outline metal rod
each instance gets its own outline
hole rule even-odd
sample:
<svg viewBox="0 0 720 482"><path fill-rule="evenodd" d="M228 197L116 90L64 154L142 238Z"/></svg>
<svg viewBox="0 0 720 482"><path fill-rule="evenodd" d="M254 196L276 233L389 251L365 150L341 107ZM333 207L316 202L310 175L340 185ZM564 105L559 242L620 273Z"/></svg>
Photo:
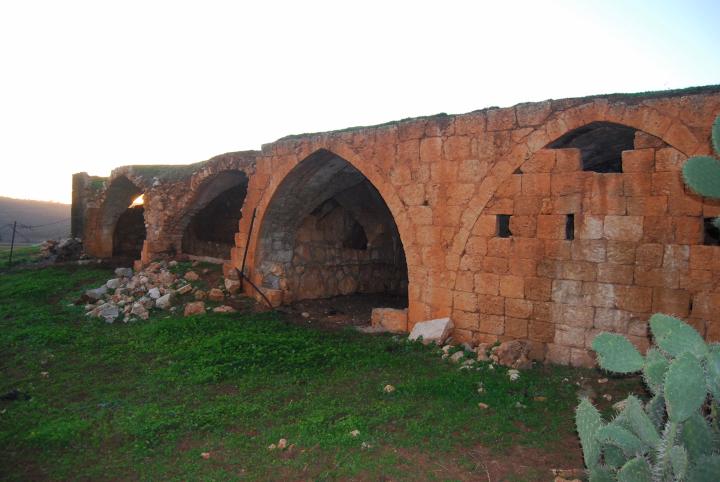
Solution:
<svg viewBox="0 0 720 482"><path fill-rule="evenodd" d="M236 270L239 274L241 281L243 278L247 280L250 284L261 296L270 308L273 309L275 308L270 301L262 291L242 272L238 269L236 267Z"/></svg>
<svg viewBox="0 0 720 482"><path fill-rule="evenodd" d="M246 260L249 247L250 239L252 234L257 208L254 208L246 241L242 263L240 272L244 274L246 264ZM240 278L241 287L242 289L242 283L244 276Z"/></svg>
<svg viewBox="0 0 720 482"><path fill-rule="evenodd" d="M11 266L13 253L15 236L16 232L17 221L14 221L13 225L13 229L11 241L10 251L9 255L8 266Z"/></svg>

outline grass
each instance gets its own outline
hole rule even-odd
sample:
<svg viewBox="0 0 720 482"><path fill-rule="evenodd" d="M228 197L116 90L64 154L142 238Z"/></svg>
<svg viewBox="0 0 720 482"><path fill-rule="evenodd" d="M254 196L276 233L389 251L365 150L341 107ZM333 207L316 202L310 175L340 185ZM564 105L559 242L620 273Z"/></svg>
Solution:
<svg viewBox="0 0 720 482"><path fill-rule="evenodd" d="M184 318L156 314L147 322L111 325L84 318L83 309L72 304L84 288L95 286L112 275L110 271L85 267L56 267L39 270L17 270L0 276L0 395L17 389L21 400L0 402L0 480L48 479L249 480L286 479L430 479L428 465L457 456L459 452L480 444L501 452L515 446L548 448L574 435L572 413L575 403L575 385L561 381L577 373L565 368L542 368L524 371L518 381L510 383L505 369L462 370L439 358L438 350L386 336L369 336L350 331L324 331L284 322L275 314L213 314ZM269 451L268 446L283 437L296 446L290 451ZM387 383L397 387L393 394L382 391ZM478 401L491 405L489 410L478 409ZM534 401L536 396L547 397L548 402ZM361 432L356 439L349 434L353 429ZM486 391L478 393L478 382L482 382ZM203 451L211 454L207 460L199 456Z"/></svg>
<svg viewBox="0 0 720 482"><path fill-rule="evenodd" d="M13 249L13 253L12 262L13 266L24 264L38 260L40 252L40 245L21 246L15 245ZM10 251L10 245L0 245L0 268L8 267Z"/></svg>

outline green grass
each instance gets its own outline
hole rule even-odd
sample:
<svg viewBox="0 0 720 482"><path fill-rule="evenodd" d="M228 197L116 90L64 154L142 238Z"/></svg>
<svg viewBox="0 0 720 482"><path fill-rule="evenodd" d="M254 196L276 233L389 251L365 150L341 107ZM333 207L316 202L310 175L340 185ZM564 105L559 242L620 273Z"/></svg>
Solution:
<svg viewBox="0 0 720 482"><path fill-rule="evenodd" d="M22 246L15 245L13 249L12 266L24 264L38 260L40 252L40 245ZM10 245L0 245L0 268L4 268L8 267L10 249Z"/></svg>
<svg viewBox="0 0 720 482"><path fill-rule="evenodd" d="M324 331L283 322L276 314L217 315L185 318L156 315L147 322L112 325L85 319L82 308L71 304L84 289L110 277L109 270L59 267L0 273L0 395L16 388L30 400L0 401L0 480L57 479L231 480L381 478L416 480L431 478L421 461L445 461L478 444L504 449L516 444L551 449L554 443L574 436L572 411L576 402L574 384L561 382L576 372L561 368L525 370L518 381L510 383L505 369L458 370L457 366L440 360L436 349L383 336L369 336L350 331ZM286 437L296 447L290 452L268 451L268 445ZM382 392L387 383L398 389L390 394ZM547 396L548 402L534 402L534 396ZM490 404L488 411L477 408L480 401ZM477 393L478 382L483 382L485 393ZM361 432L356 439L349 435L355 428ZM200 457L201 452L211 452L210 460Z"/></svg>

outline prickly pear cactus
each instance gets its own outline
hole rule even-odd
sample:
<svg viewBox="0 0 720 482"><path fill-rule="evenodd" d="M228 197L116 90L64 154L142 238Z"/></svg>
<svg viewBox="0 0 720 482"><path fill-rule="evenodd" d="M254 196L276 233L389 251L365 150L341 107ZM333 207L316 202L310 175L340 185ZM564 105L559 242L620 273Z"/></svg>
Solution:
<svg viewBox="0 0 720 482"><path fill-rule="evenodd" d="M582 400L576 412L576 422L590 481L663 481L720 481L720 416L717 396L720 392L720 345L708 345L693 328L677 318L657 313L650 318L650 328L656 345L643 357L626 338L616 334L602 333L595 338L592 345L597 354L601 368L618 373L642 372L645 381L654 396L645 403L633 395L628 397L614 419L608 422L603 421L599 412L587 399Z"/></svg>
<svg viewBox="0 0 720 482"><path fill-rule="evenodd" d="M720 115L715 120L712 126L712 143L715 153L715 158L708 156L697 156L689 158L683 167L683 176L686 184L695 192L700 195L715 198L720 198L720 155ZM716 226L720 226L720 218L716 218L714 222Z"/></svg>

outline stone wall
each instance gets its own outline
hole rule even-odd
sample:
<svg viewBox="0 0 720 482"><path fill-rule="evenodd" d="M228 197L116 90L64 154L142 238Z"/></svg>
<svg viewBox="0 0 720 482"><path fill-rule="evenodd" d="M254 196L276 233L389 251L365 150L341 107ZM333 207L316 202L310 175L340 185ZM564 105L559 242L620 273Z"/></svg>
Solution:
<svg viewBox="0 0 720 482"><path fill-rule="evenodd" d="M638 95L615 95L541 102L451 116L445 115L394 122L380 126L289 137L263 146L261 151L229 154L190 168L175 181L143 175L129 166L118 171L146 193L145 219L148 231L143 261L182 249L181 239L188 217L219 193L206 187L222 170L242 170L248 177L247 192L227 269L245 264L246 273L277 302L336 294L366 286L375 275L361 274L381 266L391 266L372 288L404 291L402 273L407 272L408 328L425 319L452 315L456 323L455 337L462 340L491 341L517 338L532 340L534 358L579 365L592 363L587 347L593 333L602 329L625 333L640 347L647 346L647 316L656 310L673 313L690 320L709 340L720 340L719 246L704 245L704 218L720 214L718 205L686 192L678 170L688 156L710 153L710 125L720 111L720 86L681 91ZM356 223L362 227L370 247L374 230L381 225L388 244L383 248L362 249L342 247ZM378 195L366 217L356 208L366 202L340 200L363 182ZM110 206L106 187L87 205ZM96 235L90 207L85 220L85 237ZM335 214L322 220L323 204L333 199ZM311 280L302 278L315 269Z"/></svg>

